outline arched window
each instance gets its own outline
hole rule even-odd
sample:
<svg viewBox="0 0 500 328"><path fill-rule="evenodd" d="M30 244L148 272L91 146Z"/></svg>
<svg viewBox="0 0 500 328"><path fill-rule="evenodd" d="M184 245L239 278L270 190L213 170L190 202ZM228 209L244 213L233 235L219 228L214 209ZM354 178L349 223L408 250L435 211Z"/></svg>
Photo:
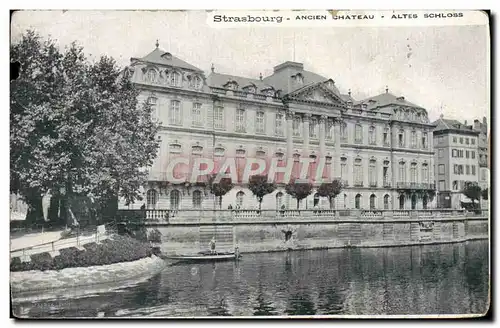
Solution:
<svg viewBox="0 0 500 328"><path fill-rule="evenodd" d="M370 209L372 210L376 208L376 198L375 194L372 194L370 197Z"/></svg>
<svg viewBox="0 0 500 328"><path fill-rule="evenodd" d="M370 126L369 131L369 144L374 145L376 144L376 130L375 126Z"/></svg>
<svg viewBox="0 0 500 328"><path fill-rule="evenodd" d="M278 192L276 195L276 209L278 210L282 208L283 204L283 194L282 192Z"/></svg>
<svg viewBox="0 0 500 328"><path fill-rule="evenodd" d="M150 189L149 191L148 189L146 196L147 208L150 209L155 209L157 201L157 194L156 190L152 189Z"/></svg>
<svg viewBox="0 0 500 328"><path fill-rule="evenodd" d="M403 183L406 182L406 171L405 162L401 161L399 164L399 182Z"/></svg>
<svg viewBox="0 0 500 328"><path fill-rule="evenodd" d="M361 207L361 197L363 197L359 194L358 193L355 197L355 207L356 209L360 209Z"/></svg>
<svg viewBox="0 0 500 328"><path fill-rule="evenodd" d="M199 76L195 76L193 80L193 87L196 89L201 89L203 85L203 81Z"/></svg>
<svg viewBox="0 0 500 328"><path fill-rule="evenodd" d="M201 208L202 200L202 195L201 191L197 190L196 189L193 193L193 208L195 209L199 209Z"/></svg>
<svg viewBox="0 0 500 328"><path fill-rule="evenodd" d="M404 195L400 195L399 198L399 209L401 209L401 210L405 208L405 197Z"/></svg>
<svg viewBox="0 0 500 328"><path fill-rule="evenodd" d="M172 190L170 193L170 209L175 210L179 209L180 201L180 192L177 190Z"/></svg>
<svg viewBox="0 0 500 328"><path fill-rule="evenodd" d="M414 129L411 133L411 148L417 148L417 133Z"/></svg>
<svg viewBox="0 0 500 328"><path fill-rule="evenodd" d="M319 206L320 197L318 193L314 194L313 206L317 206L317 205Z"/></svg>
<svg viewBox="0 0 500 328"><path fill-rule="evenodd" d="M241 191L239 191L236 195L236 204L238 208L244 207L243 206L243 205L245 193Z"/></svg>
<svg viewBox="0 0 500 328"><path fill-rule="evenodd" d="M422 203L423 201L423 209L427 209L428 201L428 197L429 196L425 195L423 197Z"/></svg>
<svg viewBox="0 0 500 328"><path fill-rule="evenodd" d="M170 84L173 86L180 86L181 77L180 73L176 72L172 72L170 76Z"/></svg>
<svg viewBox="0 0 500 328"><path fill-rule="evenodd" d="M389 209L389 197L390 197L387 193L384 197L384 209L387 210Z"/></svg>
<svg viewBox="0 0 500 328"><path fill-rule="evenodd" d="M416 195L412 195L411 200L411 208L412 210L416 209L417 200L417 196Z"/></svg>

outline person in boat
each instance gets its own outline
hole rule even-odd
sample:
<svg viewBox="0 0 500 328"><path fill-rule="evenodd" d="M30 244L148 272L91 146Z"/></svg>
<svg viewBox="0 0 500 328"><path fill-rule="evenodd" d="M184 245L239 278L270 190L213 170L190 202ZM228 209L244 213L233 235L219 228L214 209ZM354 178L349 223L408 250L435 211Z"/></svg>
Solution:
<svg viewBox="0 0 500 328"><path fill-rule="evenodd" d="M215 250L216 246L216 242L214 237L213 237L210 242L210 250L212 254L215 254L216 252Z"/></svg>

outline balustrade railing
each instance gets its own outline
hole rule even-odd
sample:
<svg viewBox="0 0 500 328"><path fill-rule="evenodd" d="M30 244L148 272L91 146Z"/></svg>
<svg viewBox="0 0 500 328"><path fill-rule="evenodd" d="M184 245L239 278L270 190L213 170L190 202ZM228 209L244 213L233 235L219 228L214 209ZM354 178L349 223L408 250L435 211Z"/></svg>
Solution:
<svg viewBox="0 0 500 328"><path fill-rule="evenodd" d="M132 222L140 222L162 224L216 222L261 221L275 221L291 219L304 220L311 220L368 219L402 219L435 218L488 217L490 211L486 210L478 210L473 212L462 210L448 209L384 210L370 209L372 210L356 209L298 209L270 210L247 209L229 210L199 209L180 210L172 209L150 209L146 210L119 210L117 219L121 221Z"/></svg>

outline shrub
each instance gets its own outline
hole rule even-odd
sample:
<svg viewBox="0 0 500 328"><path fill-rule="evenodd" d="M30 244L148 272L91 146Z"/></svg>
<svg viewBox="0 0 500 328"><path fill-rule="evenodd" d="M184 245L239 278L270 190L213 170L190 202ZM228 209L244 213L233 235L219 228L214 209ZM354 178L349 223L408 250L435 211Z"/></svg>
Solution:
<svg viewBox="0 0 500 328"><path fill-rule="evenodd" d="M114 235L112 240L108 238L99 244L91 243L83 245L84 250L80 250L74 247L59 250L59 255L52 258L48 252L32 255L30 262L21 262L19 258L15 258L11 259L10 268L11 271L43 270L59 270L72 267L84 267L102 265L106 265L115 263L135 261L152 255L152 250L149 244L141 242L131 237Z"/></svg>

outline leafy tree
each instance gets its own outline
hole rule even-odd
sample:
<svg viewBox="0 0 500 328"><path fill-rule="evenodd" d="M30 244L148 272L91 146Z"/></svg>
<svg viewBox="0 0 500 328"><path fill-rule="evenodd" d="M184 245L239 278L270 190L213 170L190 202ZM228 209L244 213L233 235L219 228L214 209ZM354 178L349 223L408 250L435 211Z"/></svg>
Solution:
<svg viewBox="0 0 500 328"><path fill-rule="evenodd" d="M156 139L157 124L151 120L151 107L146 103L138 104L138 92L113 59L104 56L94 63L88 63L82 48L73 43L61 53L53 40L42 41L41 37L33 31L27 31L18 43L11 45L11 60L21 62L21 71L19 79L11 81L11 125L10 136L11 156L10 160L11 182L11 192L21 193L28 205L28 219L35 221L43 219L41 212L41 196L49 192L65 204L66 211L59 211L64 215L73 216L72 208L81 196L93 197L95 204L103 204L122 196L128 203L140 198L139 189L147 177L147 172L141 168L150 166L156 154L158 143Z"/></svg>
<svg viewBox="0 0 500 328"><path fill-rule="evenodd" d="M319 196L328 198L330 204L330 208L334 207L333 206L333 201L336 197L342 190L343 186L341 180L337 179L336 179L331 182L329 182L321 184L319 188L318 187L318 192Z"/></svg>
<svg viewBox="0 0 500 328"><path fill-rule="evenodd" d="M476 199L479 203L479 200L481 196L481 189L478 184L477 182L466 181L464 185L462 192L465 196L471 199L473 207L475 207L475 201Z"/></svg>
<svg viewBox="0 0 500 328"><path fill-rule="evenodd" d="M222 178L219 182L215 182L215 180L217 176L217 174L213 174L208 177L208 184L210 191L214 196L219 197L219 207L221 210L222 204L222 197L230 191L233 187L234 186L230 178Z"/></svg>
<svg viewBox="0 0 500 328"><path fill-rule="evenodd" d="M294 198L297 199L297 209L299 209L299 205L301 200L305 198L311 194L313 187L312 183L295 182L295 180L293 180L285 186L285 191Z"/></svg>
<svg viewBox="0 0 500 328"><path fill-rule="evenodd" d="M255 175L250 177L248 187L256 197L259 203L259 209L260 211L263 198L264 196L273 192L276 188L276 184L267 181L268 178L267 175Z"/></svg>
<svg viewBox="0 0 500 328"><path fill-rule="evenodd" d="M489 191L487 187L486 189L482 190L481 193L482 199L487 200L488 200L488 193Z"/></svg>

